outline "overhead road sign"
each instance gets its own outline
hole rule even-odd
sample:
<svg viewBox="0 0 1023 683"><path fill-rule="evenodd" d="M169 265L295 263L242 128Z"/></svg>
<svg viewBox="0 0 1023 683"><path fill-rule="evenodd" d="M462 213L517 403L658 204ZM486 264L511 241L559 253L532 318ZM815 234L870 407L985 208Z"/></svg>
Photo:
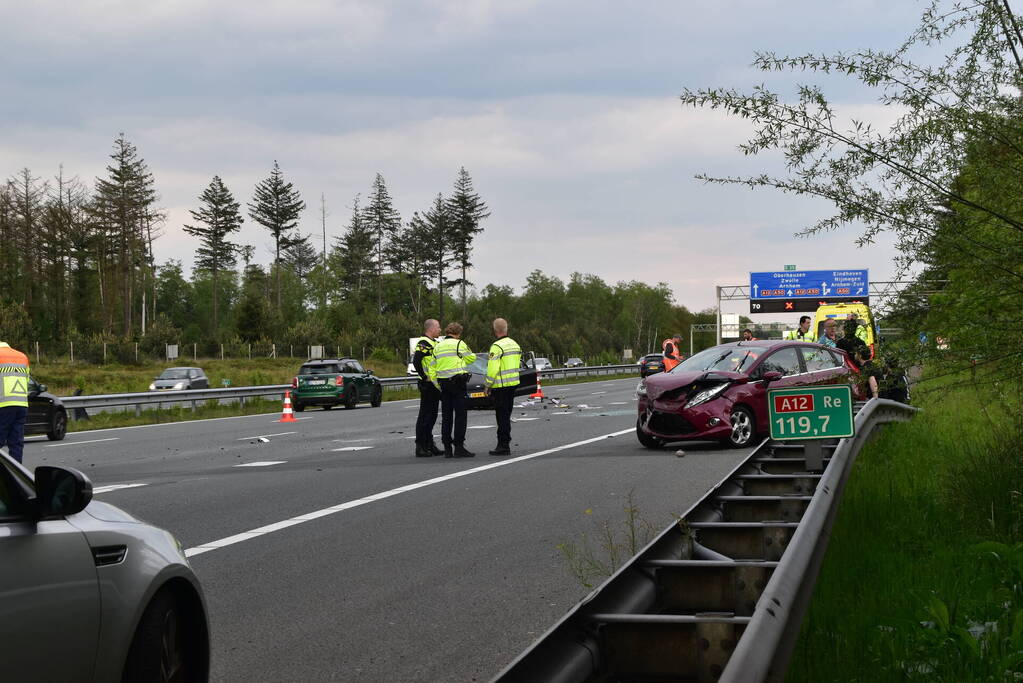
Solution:
<svg viewBox="0 0 1023 683"><path fill-rule="evenodd" d="M750 299L750 313L775 313L814 312L822 305L845 303L860 303L869 305L869 297L830 297L826 299L795 298L775 299Z"/></svg>
<svg viewBox="0 0 1023 683"><path fill-rule="evenodd" d="M843 438L853 436L854 430L852 393L849 385L826 386L779 389L769 389L767 396L771 438L775 440L793 440Z"/></svg>
<svg viewBox="0 0 1023 683"><path fill-rule="evenodd" d="M832 299L840 297L869 297L869 278L867 269L860 270L815 270L754 272L750 272L750 299L790 299L799 298L822 299Z"/></svg>

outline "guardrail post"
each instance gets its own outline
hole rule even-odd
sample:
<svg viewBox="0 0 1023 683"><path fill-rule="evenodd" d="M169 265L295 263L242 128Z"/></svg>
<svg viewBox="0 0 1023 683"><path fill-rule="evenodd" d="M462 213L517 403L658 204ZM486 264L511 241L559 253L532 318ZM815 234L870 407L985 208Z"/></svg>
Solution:
<svg viewBox="0 0 1023 683"><path fill-rule="evenodd" d="M135 416L137 417L141 417L141 414L142 408L141 404L135 404Z"/></svg>
<svg viewBox="0 0 1023 683"><path fill-rule="evenodd" d="M197 409L197 401L192 399L191 403L191 407L193 414Z"/></svg>
<svg viewBox="0 0 1023 683"><path fill-rule="evenodd" d="M823 471L823 443L819 440L808 440L803 443L806 468L808 472L818 472Z"/></svg>

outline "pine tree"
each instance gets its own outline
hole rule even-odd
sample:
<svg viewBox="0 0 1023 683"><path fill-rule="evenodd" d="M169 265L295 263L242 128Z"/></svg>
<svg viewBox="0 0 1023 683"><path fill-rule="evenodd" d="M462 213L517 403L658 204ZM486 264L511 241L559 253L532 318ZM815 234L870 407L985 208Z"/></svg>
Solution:
<svg viewBox="0 0 1023 683"><path fill-rule="evenodd" d="M239 230L244 220L239 211L240 205L223 183L219 176L214 176L209 185L199 197L201 204L200 210L190 210L191 216L198 226L186 225L182 228L191 235L200 239L200 245L196 250L195 266L210 271L212 282L212 330L215 335L219 330L219 275L222 270L234 267L237 261L236 254L239 247L227 239L230 234Z"/></svg>
<svg viewBox="0 0 1023 683"><path fill-rule="evenodd" d="M351 220L344 234L336 242L331 257L332 269L340 273L340 288L347 298L352 299L360 298L374 271L374 241L373 236L365 222L363 211L360 207L360 198L357 194L353 203Z"/></svg>
<svg viewBox="0 0 1023 683"><path fill-rule="evenodd" d="M461 297L464 317L466 313L466 301L467 271L472 265L470 259L475 236L482 231L481 221L490 216L487 205L475 191L469 173L461 166L456 180L452 196L448 198L447 205L450 223L451 246L455 261L460 269L461 275L459 282L461 286Z"/></svg>
<svg viewBox="0 0 1023 683"><path fill-rule="evenodd" d="M122 132L114 143L114 150L110 157L114 163L107 166L107 178L97 178L92 213L104 235L99 244L101 251L99 258L101 304L104 308L107 329L112 325L116 298L120 297L121 320L123 332L126 336L131 334L134 322L133 315L137 285L146 286L147 266L151 264L151 243L155 237L153 226L163 220L163 214L155 208L158 197L155 190L155 179L134 145L127 141ZM115 296L114 283L119 286L120 290Z"/></svg>
<svg viewBox="0 0 1023 683"><path fill-rule="evenodd" d="M280 278L281 252L289 247L293 238L291 233L297 226L299 216L306 206L298 191L294 189L292 183L284 181L277 161L275 160L271 175L256 185L254 199L248 206L250 217L269 231L274 239L275 247L274 269L275 271L276 307L279 312L281 305L281 283Z"/></svg>
<svg viewBox="0 0 1023 683"><path fill-rule="evenodd" d="M383 273L386 266L392 265L394 250L391 245L398 240L401 229L401 219L399 214L394 208L382 174L377 173L368 203L363 210L363 221L373 240L374 262L377 293L377 311L383 312Z"/></svg>
<svg viewBox="0 0 1023 683"><path fill-rule="evenodd" d="M424 213L424 232L417 239L423 246L427 253L428 259L424 269L427 276L435 279L437 283L439 318L443 319L445 289L456 282L446 279L454 257L447 237L450 229L450 217L447 204L439 192L432 207Z"/></svg>
<svg viewBox="0 0 1023 683"><path fill-rule="evenodd" d="M312 244L310 235L294 237L283 255L282 260L284 266L292 272L297 280L302 293L301 297L303 306L310 297L313 288L309 280L311 272L320 264L320 255Z"/></svg>

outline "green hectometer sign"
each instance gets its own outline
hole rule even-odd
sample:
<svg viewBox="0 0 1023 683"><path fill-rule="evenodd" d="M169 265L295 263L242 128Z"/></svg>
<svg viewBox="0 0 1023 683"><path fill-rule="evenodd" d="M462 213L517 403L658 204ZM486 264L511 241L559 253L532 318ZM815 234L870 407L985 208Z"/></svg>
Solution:
<svg viewBox="0 0 1023 683"><path fill-rule="evenodd" d="M769 389L767 397L771 439L778 440L825 439L851 437L854 433L852 392L849 384L824 386L780 389Z"/></svg>

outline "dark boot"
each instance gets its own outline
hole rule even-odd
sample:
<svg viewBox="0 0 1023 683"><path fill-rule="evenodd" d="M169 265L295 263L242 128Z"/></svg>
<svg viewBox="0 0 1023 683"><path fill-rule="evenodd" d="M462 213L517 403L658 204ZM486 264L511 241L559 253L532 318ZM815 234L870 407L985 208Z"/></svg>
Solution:
<svg viewBox="0 0 1023 683"><path fill-rule="evenodd" d="M415 447L415 457L430 457L433 455L427 447L417 443Z"/></svg>
<svg viewBox="0 0 1023 683"><path fill-rule="evenodd" d="M451 444L444 444L443 453L445 458L450 458L454 457L453 448Z"/></svg>
<svg viewBox="0 0 1023 683"><path fill-rule="evenodd" d="M435 442L431 441L432 442L425 447L430 451L430 455L437 456L444 455L445 451L441 449L437 446Z"/></svg>
<svg viewBox="0 0 1023 683"><path fill-rule="evenodd" d="M454 457L467 458L474 457L475 453L469 451L461 444L455 446L454 451Z"/></svg>
<svg viewBox="0 0 1023 683"><path fill-rule="evenodd" d="M510 455L511 453L508 443L499 443L495 449L489 451L489 455Z"/></svg>

